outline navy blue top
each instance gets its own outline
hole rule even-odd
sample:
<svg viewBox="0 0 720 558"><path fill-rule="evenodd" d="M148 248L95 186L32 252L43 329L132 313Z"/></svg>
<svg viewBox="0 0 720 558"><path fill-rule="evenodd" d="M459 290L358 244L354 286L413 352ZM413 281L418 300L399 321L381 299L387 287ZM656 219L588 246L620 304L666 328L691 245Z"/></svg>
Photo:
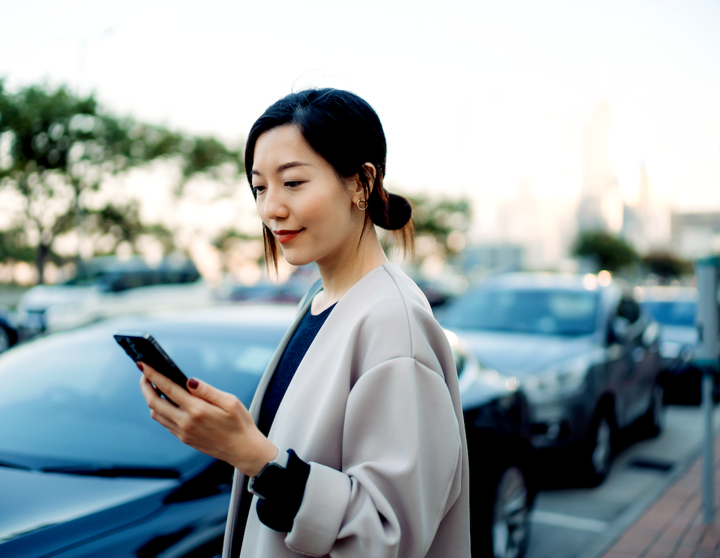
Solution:
<svg viewBox="0 0 720 558"><path fill-rule="evenodd" d="M267 437L280 404L299 365L313 341L335 305L314 317L308 309L288 343L267 389L261 406L258 427ZM259 520L268 527L281 532L289 532L302 501L306 482L310 472L310 466L296 455L293 450L288 450L289 456L286 476L279 490L285 493L282 497L275 495L258 500L256 508ZM250 507L251 499L247 497L242 500L236 525L236 531L233 541L232 556L238 556Z"/></svg>
<svg viewBox="0 0 720 558"><path fill-rule="evenodd" d="M267 389L262 403L258 425L259 430L267 437L280 404L297 369L314 339L335 305L334 304L316 316L311 314L309 308L289 341Z"/></svg>

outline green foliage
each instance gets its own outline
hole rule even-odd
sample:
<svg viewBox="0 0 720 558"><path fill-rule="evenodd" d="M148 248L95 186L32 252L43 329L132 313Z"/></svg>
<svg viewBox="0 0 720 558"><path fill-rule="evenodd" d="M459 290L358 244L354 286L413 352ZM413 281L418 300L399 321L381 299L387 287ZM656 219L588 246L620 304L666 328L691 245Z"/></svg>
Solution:
<svg viewBox="0 0 720 558"><path fill-rule="evenodd" d="M468 198L453 199L441 196L432 198L426 195L408 196L413 207L413 223L416 237L429 236L434 238L444 252L444 257L460 250L447 241L453 232L466 233L472 220L472 205Z"/></svg>
<svg viewBox="0 0 720 558"><path fill-rule="evenodd" d="M630 266L638 261L638 256L634 248L623 239L604 231L584 231L579 234L571 250L572 256L595 257L601 270L617 271Z"/></svg>
<svg viewBox="0 0 720 558"><path fill-rule="evenodd" d="M649 272L666 279L673 278L679 278L683 276L692 274L693 270L692 262L683 259L669 252L658 251L650 253L642 258L642 262Z"/></svg>
<svg viewBox="0 0 720 558"><path fill-rule="evenodd" d="M0 79L0 145L5 146L0 154L0 189L14 190L24 201L16 222L30 236L38 239L35 246L36 262L41 283L45 259L52 255L53 240L59 235L78 228L85 234L98 233L115 235L118 243L125 240L132 244L142 234L151 234L157 237L169 252L174 246L172 234L162 226L144 227L138 217L138 207L130 205L121 206L111 203L98 210L85 205L84 191L97 191L106 177L163 158L179 165L182 177L176 189L179 195L188 179L198 174L205 174L213 178L236 177L243 172L241 150L231 150L215 138L189 136L157 126L135 122L132 118L120 119L101 111L93 96L77 97L65 87L30 86L13 93L8 92Z"/></svg>
<svg viewBox="0 0 720 558"><path fill-rule="evenodd" d="M7 231L0 231L0 262L5 261L20 261L31 262L34 260L35 252L28 244L27 240L23 231L19 228L15 228Z"/></svg>

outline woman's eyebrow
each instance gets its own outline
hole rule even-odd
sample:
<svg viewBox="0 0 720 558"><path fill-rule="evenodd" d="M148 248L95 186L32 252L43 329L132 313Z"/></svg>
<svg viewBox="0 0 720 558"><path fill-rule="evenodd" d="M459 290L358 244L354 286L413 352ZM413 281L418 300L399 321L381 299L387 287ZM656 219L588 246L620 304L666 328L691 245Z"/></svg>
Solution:
<svg viewBox="0 0 720 558"><path fill-rule="evenodd" d="M293 162L289 162L284 164L277 167L276 172L279 173L284 171L290 168L301 166L312 166L308 163L304 163L295 161ZM253 169L251 172L251 175L256 175L260 176L261 174L260 172Z"/></svg>

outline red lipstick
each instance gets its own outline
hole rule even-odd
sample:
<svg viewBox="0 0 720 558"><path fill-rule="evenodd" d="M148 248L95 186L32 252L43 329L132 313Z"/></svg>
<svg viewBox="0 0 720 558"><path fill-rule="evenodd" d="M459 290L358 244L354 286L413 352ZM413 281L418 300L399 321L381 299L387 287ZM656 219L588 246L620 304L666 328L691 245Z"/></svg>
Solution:
<svg viewBox="0 0 720 558"><path fill-rule="evenodd" d="M295 239L304 229L300 229L298 230L283 230L273 231L273 232L280 243L283 244L287 243Z"/></svg>

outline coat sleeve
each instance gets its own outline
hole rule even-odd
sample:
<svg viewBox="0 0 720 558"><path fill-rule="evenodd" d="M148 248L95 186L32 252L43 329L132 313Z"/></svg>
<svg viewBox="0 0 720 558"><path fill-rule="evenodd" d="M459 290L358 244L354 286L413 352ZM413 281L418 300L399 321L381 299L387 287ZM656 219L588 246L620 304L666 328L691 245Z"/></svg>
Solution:
<svg viewBox="0 0 720 558"><path fill-rule="evenodd" d="M313 556L329 555L335 558L370 556L377 558L426 556L440 522L459 495L462 458L461 426L455 413L448 388L442 375L411 358L402 357L385 362L364 373L353 387L348 397L343 434L342 471L312 462L303 500L291 530L284 541L294 551Z"/></svg>

